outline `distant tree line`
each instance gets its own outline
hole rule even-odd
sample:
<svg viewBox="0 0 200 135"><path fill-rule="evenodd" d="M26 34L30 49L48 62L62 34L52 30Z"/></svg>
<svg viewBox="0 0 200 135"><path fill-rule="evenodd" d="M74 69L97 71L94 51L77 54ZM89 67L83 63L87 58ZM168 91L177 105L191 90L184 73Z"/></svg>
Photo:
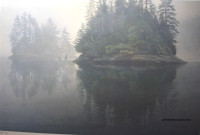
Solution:
<svg viewBox="0 0 200 135"><path fill-rule="evenodd" d="M12 51L13 57L21 57L42 58L51 58L49 59L56 58L66 58L66 54L67 56L73 49L72 44L71 46L69 35L66 29L65 28L62 30L58 30L57 27L49 17L48 21L40 27L35 19L30 14L24 13L21 15L19 15L15 18L11 34L10 35L10 40L12 48Z"/></svg>
<svg viewBox="0 0 200 135"><path fill-rule="evenodd" d="M82 24L82 25L78 32L76 41L75 42L76 46L76 50L81 53L85 56L92 58L104 56L117 55L133 55L142 54L165 55L176 55L176 46L175 48L176 39L177 33L178 35L177 27L179 23L176 19L175 9L172 3L172 0L161 0L161 4L157 8L151 0L100 0L97 2L94 0L90 0L88 7L86 19L87 20L86 24Z"/></svg>

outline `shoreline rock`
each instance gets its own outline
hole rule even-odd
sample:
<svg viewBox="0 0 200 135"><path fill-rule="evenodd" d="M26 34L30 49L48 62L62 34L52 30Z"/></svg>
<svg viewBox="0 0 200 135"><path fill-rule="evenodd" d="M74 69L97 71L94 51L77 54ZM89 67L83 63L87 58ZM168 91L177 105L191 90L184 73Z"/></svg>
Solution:
<svg viewBox="0 0 200 135"><path fill-rule="evenodd" d="M186 63L186 62L175 56L171 55L172 56L160 55L136 55L132 56L115 56L109 57L95 58L91 59L86 57L80 57L74 61L76 62L74 63L84 62L88 62L92 64L99 65L133 65L137 66L154 65L160 65L177 64L182 64Z"/></svg>

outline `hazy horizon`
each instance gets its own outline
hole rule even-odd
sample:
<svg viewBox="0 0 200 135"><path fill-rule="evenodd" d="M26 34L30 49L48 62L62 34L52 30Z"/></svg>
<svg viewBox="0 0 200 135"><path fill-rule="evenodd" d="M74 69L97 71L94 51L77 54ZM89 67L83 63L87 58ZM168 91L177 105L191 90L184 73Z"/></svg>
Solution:
<svg viewBox="0 0 200 135"><path fill-rule="evenodd" d="M200 134L200 89L199 85L200 75L200 7L200 1L168 0L136 0L136 4L131 0L117 0L112 6L110 2L115 0L0 0L0 123L0 134L5 134L9 131L36 134L60 134L121 135L126 134L133 135L195 135ZM149 2L154 2L155 6L160 9L155 10L154 5ZM81 26L83 22L86 26Z"/></svg>
<svg viewBox="0 0 200 135"><path fill-rule="evenodd" d="M10 1L12 0L3 1L5 0L0 0L0 27L1 31L0 38L0 57L5 56L6 57L10 55L9 34L10 34L13 22L16 15L22 14L24 12L29 13L38 21L39 25L40 25L46 22L48 18L51 18L60 30L61 29L65 26L70 35L70 37L73 41L76 37L77 30L78 30L81 25L81 23L85 21L85 15L86 9L88 2L88 0L75 0L71 1L67 0L59 0L43 1L42 4L40 0L29 1L21 0Z"/></svg>
<svg viewBox="0 0 200 135"><path fill-rule="evenodd" d="M20 14L24 12L30 13L36 19L40 25L45 22L49 17L53 19L54 23L57 25L59 29L66 27L70 35L71 41L72 41L76 38L76 34L82 23L85 22L86 11L87 5L89 0L75 0L71 1L67 0L52 0L48 2L44 0L42 2L38 0L33 1L17 0L13 1L9 0L0 0L0 27L1 31L0 36L0 57L4 56L5 57L9 56L10 54L9 34L10 34L13 22L16 15ZM177 12L177 17L180 22L178 39L177 48L177 56L183 59L200 59L199 51L200 49L198 39L199 38L194 36L193 37L194 33L198 33L198 28L196 28L198 25L197 21L200 15L198 15L200 2L195 1L191 2L185 1L180 2L181 0L174 1ZM191 24L190 31L186 26ZM159 0L155 0L156 4ZM191 45L186 45L189 44Z"/></svg>

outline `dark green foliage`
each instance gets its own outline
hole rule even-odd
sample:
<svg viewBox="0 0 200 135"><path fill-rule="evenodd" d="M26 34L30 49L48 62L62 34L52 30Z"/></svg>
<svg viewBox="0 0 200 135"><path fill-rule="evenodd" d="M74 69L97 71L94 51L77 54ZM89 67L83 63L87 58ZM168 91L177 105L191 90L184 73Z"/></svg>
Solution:
<svg viewBox="0 0 200 135"><path fill-rule="evenodd" d="M106 53L111 55L116 54L120 54L118 53L125 54L134 54L134 50L131 49L133 48L129 45L124 44L120 44L118 45L110 45L106 46Z"/></svg>
<svg viewBox="0 0 200 135"><path fill-rule="evenodd" d="M175 17L176 15L174 6L172 4L172 0L161 0L161 3L159 7L160 19L160 32L164 38L164 42L170 49L173 55L174 54L175 56L176 52L176 48L174 44L176 43L176 41L175 39L178 33L177 27L179 23L176 19Z"/></svg>
<svg viewBox="0 0 200 135"><path fill-rule="evenodd" d="M12 47L12 51L13 55L11 56L18 58L47 58L51 59L64 58L65 56L69 51L66 51L69 49L73 50L72 49L72 47L69 41L69 35L65 28L62 32L60 37L59 35L59 31L56 26L50 18L48 20L44 25L40 28L35 19L30 14L24 13L20 16L16 16L10 36L10 40Z"/></svg>
<svg viewBox="0 0 200 135"><path fill-rule="evenodd" d="M123 0L108 1L104 0L100 0L94 7L93 0L91 1L88 7L88 13L86 26L82 26L78 33L78 36L75 43L76 45L76 50L84 56L89 56L87 57L94 58L109 55L124 54L131 54L135 55L140 54L167 55L176 55L176 49L175 45L178 32L177 30L178 22L175 17L175 10L170 0L163 0L159 7L159 11L157 11L156 7L151 0L131 0L127 1ZM163 14L164 8L167 8ZM95 11L91 9L96 9Z"/></svg>

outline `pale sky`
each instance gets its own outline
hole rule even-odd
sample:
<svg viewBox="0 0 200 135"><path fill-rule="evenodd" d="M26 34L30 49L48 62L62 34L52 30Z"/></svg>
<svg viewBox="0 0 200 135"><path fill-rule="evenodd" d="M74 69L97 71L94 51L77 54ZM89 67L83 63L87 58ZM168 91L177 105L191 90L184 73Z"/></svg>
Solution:
<svg viewBox="0 0 200 135"><path fill-rule="evenodd" d="M0 14L9 19L3 15L11 13L13 14L12 19L18 14L25 12L29 13L39 21L39 23L43 23L48 19L46 18L51 17L58 26L59 27L67 27L68 31L72 34L72 38L74 38L75 34L74 33L79 26L84 20L85 12L88 1L89 0L0 0L0 7L1 11Z"/></svg>

